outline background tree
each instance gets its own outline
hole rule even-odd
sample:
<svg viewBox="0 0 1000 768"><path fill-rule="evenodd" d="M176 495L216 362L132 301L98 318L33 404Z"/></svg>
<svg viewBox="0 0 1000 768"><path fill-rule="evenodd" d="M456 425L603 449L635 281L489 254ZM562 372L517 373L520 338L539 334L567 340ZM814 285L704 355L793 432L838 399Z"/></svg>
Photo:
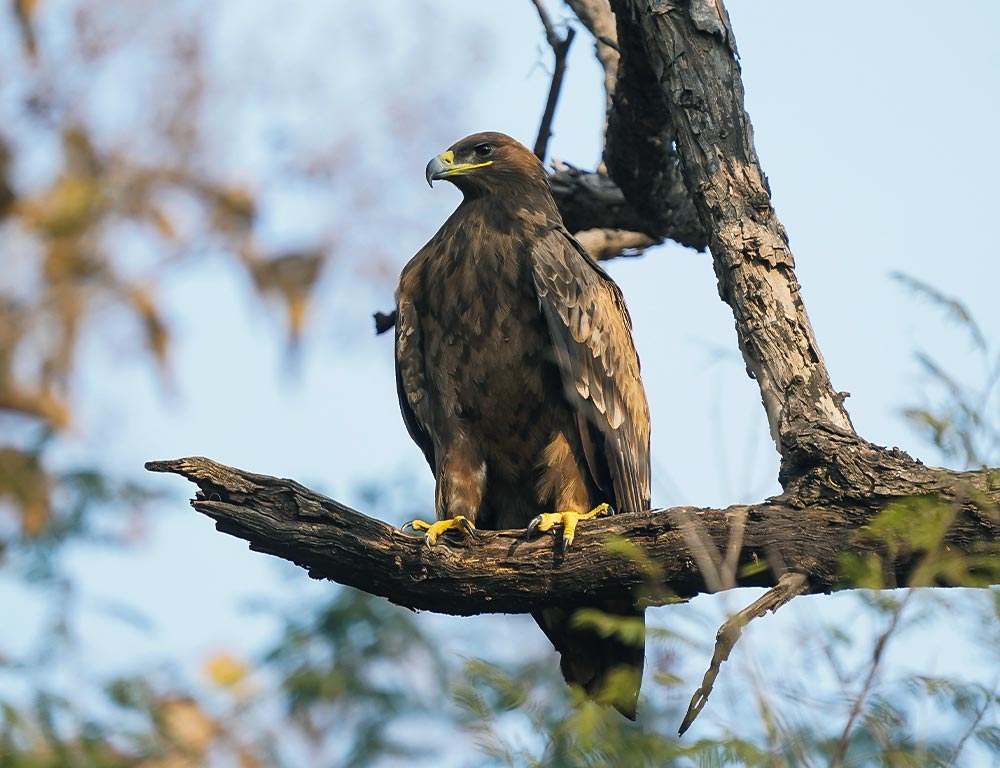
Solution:
<svg viewBox="0 0 1000 768"><path fill-rule="evenodd" d="M371 308L386 306L396 270L454 201L413 197L397 189L409 175L418 190L425 157L473 128L500 127L529 140L550 83L542 70L533 79L538 104L525 106L522 125L464 125L471 98L504 103L494 92L454 87L453 72L477 71L492 25L450 18L436 4L396 5L378 17L340 5L305 22L284 6L131 6L127 15L84 2L61 6L12 3L1 27L5 121L5 273L4 374L4 569L46 588L48 611L39 622L19 599L16 615L51 640L17 651L18 627L4 631L3 758L10 764L194 764L235 759L247 764L370 763L405 750L456 763L591 764L676 761L825 764L832 760L958 764L996 736L994 711L995 607L976 596L878 601L844 630L837 617L862 610L834 601L812 611L796 602L766 633L756 647L752 626L727 671L737 703L726 703L726 674L710 707L683 744L669 736L710 655L716 618L688 608L654 611L671 630L650 647L655 669L640 729L630 730L569 698L553 681L551 657L539 646L537 660L515 664L482 636L521 637L516 622L443 622L328 586L291 605L263 586L258 556L234 561L238 547L208 549L135 512L150 488L133 470L142 458L212 450L224 432L260 454L227 448L227 460L302 478L347 479L360 466L381 477L367 486L331 488L384 520L413 517L430 497L422 471L413 480L374 456L392 451L376 413L398 428L387 372L357 354ZM215 590L226 581L261 582L258 616L274 649L256 664L226 648L207 656L208 687L176 662L150 662L143 650L158 635L174 654L191 653L198 613L225 610ZM992 390L955 384L969 379L953 344L920 364L933 380L913 414L945 448L971 444L980 457L989 457ZM709 261L666 249L640 264L612 265L627 291L639 331L661 325L641 349L648 377L660 383L688 377L703 396L705 376L658 354L671 318L670 286ZM922 645L944 610L950 623L983 624L982 677L904 675L891 661L900 636ZM715 497L708 482L686 494L662 483L679 469L697 437L654 403L654 423L661 434L659 504L752 502L764 495L758 488ZM163 540L171 565L134 588L96 558L73 566L80 538L133 544L145 552ZM233 289L278 302L295 357L275 359L268 348L236 344L241 325L268 334ZM832 325L852 325L835 290L825 322L820 284L837 278L802 279L836 381L851 355L871 355L855 341L842 351L828 341ZM801 639L791 646L814 675L767 679L744 664L756 657L767 667L773 637L785 633ZM259 390L260 369L299 370L298 406L273 419L258 403L280 404L280 395ZM123 364L140 348L150 349L171 399L129 393L150 383ZM189 579L188 607L141 633L134 630L170 591L182 591ZM543 32L527 6L518 35L528 40L522 71L548 55ZM580 26L567 73L591 76L590 94L607 79L589 63L585 28ZM339 380L372 381L373 405L323 411L344 398ZM326 458L330 439L317 435L316 418L353 436L355 457ZM192 415L212 428L200 437L170 432L195 394L211 403ZM850 384L859 431L882 442L900 439L864 427L870 381ZM807 227L793 226L802 275L824 250ZM116 605L101 604L85 584L102 567L110 571ZM118 449L123 422L142 418L156 436ZM862 50L841 63L839 81L878 70ZM712 450L732 451L733 419L723 416ZM857 247L830 252L857 272L870 251ZM940 701L933 729L914 720L928 695ZM902 243L913 235L894 224L892 208L873 217ZM716 367L727 382L742 376L742 362L728 354ZM641 284L669 274L658 300L642 300ZM954 313L953 286L921 291ZM456 740L414 739L457 724L467 736ZM776 110L786 121L809 95L802 90ZM92 614L117 615L118 631L95 630ZM567 10L551 4L555 35L564 40ZM116 663L109 665L93 647L110 634ZM699 229L689 226L668 236L698 246ZM719 340L731 347L731 321L718 312ZM554 154L575 133L555 122ZM857 209L841 216L844 234L869 212ZM428 39L449 41L447 57L429 56ZM685 318L712 302L709 281ZM560 177L569 191L579 188L579 173L567 167ZM809 38L799 32L780 39L790 53ZM579 143L592 158L600 125L599 107L592 137ZM754 384L734 384L741 403L753 402ZM293 594L307 587L291 574L280 589ZM827 191L821 183L809 189L821 213ZM237 392L258 400L249 422ZM605 38L598 49L607 68L615 48ZM772 179L782 153L764 149ZM829 157L832 142L800 157ZM376 61L364 55L372 39L380 42ZM785 8L788 29L807 29ZM765 443L758 404L751 422ZM571 88L559 114L574 114ZM959 144L966 129L951 124L949 133ZM989 362L988 334L976 353ZM329 71L315 64L335 50ZM890 141L879 157L892 162ZM817 723L815 712L839 715Z"/></svg>

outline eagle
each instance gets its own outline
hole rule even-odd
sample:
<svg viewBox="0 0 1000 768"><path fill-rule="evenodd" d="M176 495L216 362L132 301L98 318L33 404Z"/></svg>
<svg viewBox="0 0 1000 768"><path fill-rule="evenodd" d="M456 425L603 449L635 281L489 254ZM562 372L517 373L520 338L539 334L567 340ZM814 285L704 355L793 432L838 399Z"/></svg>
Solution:
<svg viewBox="0 0 1000 768"><path fill-rule="evenodd" d="M476 529L562 530L560 546L567 557L579 521L614 512L639 512L650 509L650 419L629 317L621 289L564 226L541 161L515 138L486 131L462 139L428 162L425 179L451 181L464 195L460 205L425 246L403 267L396 295L395 365L399 402L406 428L425 456L436 479L436 522L413 521L405 526L424 533L430 547L444 534L476 535ZM568 684L580 686L590 697L635 719L644 658L644 612L627 597L590 606L555 605L532 614L561 656L560 668ZM614 620L585 621L581 608L601 610Z"/></svg>

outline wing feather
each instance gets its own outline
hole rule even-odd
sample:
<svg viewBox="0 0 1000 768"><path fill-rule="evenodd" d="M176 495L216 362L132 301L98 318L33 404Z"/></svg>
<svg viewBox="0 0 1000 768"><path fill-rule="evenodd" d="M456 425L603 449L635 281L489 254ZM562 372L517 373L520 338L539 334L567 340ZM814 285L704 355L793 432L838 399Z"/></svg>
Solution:
<svg viewBox="0 0 1000 768"><path fill-rule="evenodd" d="M595 446L596 457L588 456L588 465L596 483L602 485L602 475L611 477L613 505L618 511L637 511L650 509L649 411L641 381L639 361L631 335L631 321L619 287L563 227L553 225L537 242L532 253L533 276L538 299L546 320L566 396L577 412L584 445L591 444L594 430L604 444ZM606 473L593 466L595 459L606 464Z"/></svg>
<svg viewBox="0 0 1000 768"><path fill-rule="evenodd" d="M397 298L397 308L395 362L397 392L400 408L408 433L421 449L432 470L436 472L434 444L429 430L430 418L429 395L427 389L423 342L417 311L411 302L401 291Z"/></svg>

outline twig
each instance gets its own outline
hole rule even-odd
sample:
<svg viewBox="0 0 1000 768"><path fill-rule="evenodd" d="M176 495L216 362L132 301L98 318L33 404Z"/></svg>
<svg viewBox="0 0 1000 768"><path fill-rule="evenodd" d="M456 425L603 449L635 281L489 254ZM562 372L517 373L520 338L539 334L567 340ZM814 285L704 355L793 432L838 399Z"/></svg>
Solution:
<svg viewBox="0 0 1000 768"><path fill-rule="evenodd" d="M616 40L610 37L604 35L596 36L596 40L601 43L602 43L610 48L615 52L620 54L620 48Z"/></svg>
<svg viewBox="0 0 1000 768"><path fill-rule="evenodd" d="M835 768L842 765L848 747L851 732L870 694L889 639L894 634L906 604L915 592L911 589L899 604L887 629L879 636L874 647L872 663L861 690L855 700L834 754L830 763L830 768Z"/></svg>
<svg viewBox="0 0 1000 768"><path fill-rule="evenodd" d="M713 592L723 591L723 579L719 569L722 559L719 549L701 523L698 515L685 508L680 508L672 513L675 525L682 533L690 553L693 557L709 588Z"/></svg>
<svg viewBox="0 0 1000 768"><path fill-rule="evenodd" d="M704 676L701 687L694 693L682 723L677 734L683 735L706 705L723 662L728 659L745 626L753 619L764 615L769 611L773 612L798 595L806 592L809 588L806 576L799 573L787 573L781 576L777 584L759 599L727 620L718 630L715 648L710 666Z"/></svg>
<svg viewBox="0 0 1000 768"><path fill-rule="evenodd" d="M533 0L534 4L544 28L547 41L552 49L555 59L553 75L546 103L534 148L535 155L544 163L547 152L548 142L552 134L551 128L559 96L566 67L566 60L570 46L575 36L575 31L571 26L567 30L565 38L560 38L556 32L551 20L541 0Z"/></svg>
<svg viewBox="0 0 1000 768"><path fill-rule="evenodd" d="M958 758L969 739L979 726L986 714L997 700L998 683L994 683L992 690L982 689L986 694L983 705L977 712L975 717L953 749L946 763L943 763L944 768L950 768L956 764Z"/></svg>

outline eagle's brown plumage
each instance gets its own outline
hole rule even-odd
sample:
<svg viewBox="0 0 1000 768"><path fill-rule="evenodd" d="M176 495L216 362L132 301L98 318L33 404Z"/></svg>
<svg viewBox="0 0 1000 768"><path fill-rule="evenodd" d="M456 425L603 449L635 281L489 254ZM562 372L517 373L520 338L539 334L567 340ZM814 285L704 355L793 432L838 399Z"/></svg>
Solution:
<svg viewBox="0 0 1000 768"><path fill-rule="evenodd" d="M539 513L569 510L583 513L606 501L618 512L647 510L650 502L649 416L628 314L620 289L564 228L540 161L525 147L502 133L479 133L461 140L428 165L428 178L448 178L464 193L464 200L436 234L403 269L397 294L396 367L400 405L408 431L423 451L436 477L436 514L439 521L463 515L483 529L523 528ZM629 601L598 606L621 617L632 629L632 643L573 625L571 616L579 606L555 606L534 616L560 653L563 675L598 698L602 697L633 718L643 663L643 646L635 641L643 616ZM616 668L623 670L615 691L606 690Z"/></svg>

